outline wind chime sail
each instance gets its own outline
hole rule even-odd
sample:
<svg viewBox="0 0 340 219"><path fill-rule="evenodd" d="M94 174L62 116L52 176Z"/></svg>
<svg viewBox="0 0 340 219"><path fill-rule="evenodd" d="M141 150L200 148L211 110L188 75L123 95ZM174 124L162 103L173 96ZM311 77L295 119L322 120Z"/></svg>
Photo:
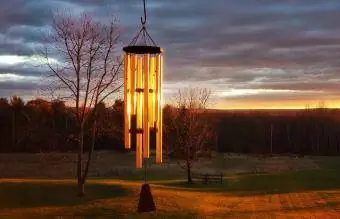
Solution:
<svg viewBox="0 0 340 219"><path fill-rule="evenodd" d="M156 149L156 163L162 163L162 90L163 50L156 45L148 33L145 25L146 21L145 2L144 4L144 20L141 18L142 27L137 35L128 46L123 48L124 54L124 137L126 149L136 148L136 168L142 168L143 164L143 158L150 158L150 145L155 145ZM150 132L155 134L150 136Z"/></svg>

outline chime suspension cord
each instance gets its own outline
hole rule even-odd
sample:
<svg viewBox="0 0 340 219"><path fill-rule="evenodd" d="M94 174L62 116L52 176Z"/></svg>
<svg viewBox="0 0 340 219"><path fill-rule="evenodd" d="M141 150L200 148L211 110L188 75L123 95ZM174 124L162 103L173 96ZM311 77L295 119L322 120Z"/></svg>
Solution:
<svg viewBox="0 0 340 219"><path fill-rule="evenodd" d="M144 30L145 30L145 25L147 20L146 5L146 0L143 0L144 15L144 19L142 16L141 18L141 22ZM144 165L145 171L144 180L146 184L147 181L147 159L144 159ZM146 41L146 32L147 31L143 31L143 37L145 42L143 43L147 44Z"/></svg>
<svg viewBox="0 0 340 219"><path fill-rule="evenodd" d="M142 16L141 18L142 28L143 32L143 36L145 45L147 44L146 39L146 29L145 25L147 20L146 5L146 0L143 0L144 15L144 19ZM147 160L149 160L145 158L143 159L144 163L144 171L145 169L144 176L144 180L146 184L147 180Z"/></svg>
<svg viewBox="0 0 340 219"><path fill-rule="evenodd" d="M141 21L142 27L139 31L137 35L133 38L129 44L130 45L135 45L137 42L140 36L142 36L143 40L145 45L148 45L148 41L152 43L153 46L156 46L156 44L152 38L147 31L146 28L147 15L146 8L146 0L143 0L144 12L144 16L145 17L141 16Z"/></svg>
<svg viewBox="0 0 340 219"><path fill-rule="evenodd" d="M144 174L144 181L146 185L147 179L147 160L149 159L145 158L144 161L144 166L145 174L144 172L145 176Z"/></svg>
<svg viewBox="0 0 340 219"><path fill-rule="evenodd" d="M145 18L141 17L142 29L144 30L143 33L143 37L145 45L147 44L146 39L146 32L145 30L146 26L145 28L147 16L146 13L146 0L143 0L144 12L144 17Z"/></svg>
<svg viewBox="0 0 340 219"><path fill-rule="evenodd" d="M146 24L147 15L146 12L146 0L143 0L144 12L144 17L145 18L141 17L141 22L143 26Z"/></svg>

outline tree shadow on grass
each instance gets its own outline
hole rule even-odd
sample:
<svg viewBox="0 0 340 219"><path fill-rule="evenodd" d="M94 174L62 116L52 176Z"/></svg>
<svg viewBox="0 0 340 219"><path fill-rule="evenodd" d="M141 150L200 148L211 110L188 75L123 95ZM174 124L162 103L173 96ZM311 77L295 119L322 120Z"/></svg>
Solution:
<svg viewBox="0 0 340 219"><path fill-rule="evenodd" d="M76 197L76 185L68 183L0 183L0 209L9 208L28 208L32 207L55 206L67 206L83 204L100 199L107 199L125 196L129 194L129 190L120 186L114 185L88 184L85 188L85 197Z"/></svg>

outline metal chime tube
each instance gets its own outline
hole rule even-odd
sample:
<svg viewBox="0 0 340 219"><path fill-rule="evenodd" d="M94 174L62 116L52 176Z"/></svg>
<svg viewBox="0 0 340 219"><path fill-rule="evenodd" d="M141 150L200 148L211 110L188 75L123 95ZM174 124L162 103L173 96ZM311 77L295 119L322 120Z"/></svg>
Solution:
<svg viewBox="0 0 340 219"><path fill-rule="evenodd" d="M143 57L139 56L137 56L137 104L136 108L137 130L137 134L136 155L136 167L138 168L142 168L143 156L142 158L143 144L143 94Z"/></svg>
<svg viewBox="0 0 340 219"><path fill-rule="evenodd" d="M149 111L149 64L149 54L144 54L143 59L143 67L144 87L144 100L143 125L143 157L145 158L149 158L149 133L150 129L149 124L149 117L148 119Z"/></svg>
<svg viewBox="0 0 340 219"><path fill-rule="evenodd" d="M157 118L156 125L156 163L162 163L162 99L161 95L162 81L162 71L161 73L162 67L162 56L157 54L156 59L156 67L155 65L156 73L156 102L155 107L157 107L156 112L156 120Z"/></svg>
<svg viewBox="0 0 340 219"><path fill-rule="evenodd" d="M131 116L130 107L131 106L130 99L130 94L131 96L130 89L130 74L129 57L130 57L127 53L124 58L124 101L124 144L126 149L127 149L131 148L130 137L130 131L129 133L130 127Z"/></svg>
<svg viewBox="0 0 340 219"><path fill-rule="evenodd" d="M136 56L134 55L129 55L130 63L130 78L127 80L130 80L130 101L131 107L130 105L131 112L130 121L131 123L131 116L135 116L136 114Z"/></svg>
<svg viewBox="0 0 340 219"><path fill-rule="evenodd" d="M137 118L136 120L137 114L137 94L136 90L137 86L137 70L138 72L137 65L137 59L136 55L132 54L130 55L131 67L130 65L131 73L130 71L131 96L131 108L132 114L130 118L131 122L130 134L132 134L133 141L136 147L136 167L140 166L141 165L141 161L138 157L139 153L138 154L137 140L136 135L137 137ZM133 118L133 122L132 124L132 120Z"/></svg>
<svg viewBox="0 0 340 219"><path fill-rule="evenodd" d="M154 128L155 126L155 56L153 55L150 56L149 65L149 91L150 89L149 98L149 124L151 128Z"/></svg>
<svg viewBox="0 0 340 219"><path fill-rule="evenodd" d="M159 105L160 111L159 124L160 122L159 129L159 150L159 158L158 163L162 163L163 161L163 123L163 94L162 90L163 84L163 56L161 55L159 55L160 59L160 68L159 66L160 75L159 84L160 82L159 88L160 103Z"/></svg>
<svg viewBox="0 0 340 219"><path fill-rule="evenodd" d="M147 53L143 54L126 52L124 59L124 113L124 134L125 148L129 149L133 146L136 146L136 168L143 168L143 158L150 158L150 129L153 129L155 132L153 136L152 142L155 142L156 150L156 163L162 163L162 79L162 66L163 58L161 54Z"/></svg>

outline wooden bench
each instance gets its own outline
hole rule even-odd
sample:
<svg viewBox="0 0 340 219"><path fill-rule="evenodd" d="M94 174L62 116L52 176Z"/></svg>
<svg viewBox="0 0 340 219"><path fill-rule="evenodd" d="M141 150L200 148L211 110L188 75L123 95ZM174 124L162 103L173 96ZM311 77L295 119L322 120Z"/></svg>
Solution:
<svg viewBox="0 0 340 219"><path fill-rule="evenodd" d="M223 173L220 174L196 174L192 176L193 180L198 179L202 180L203 185L204 184L215 183L213 182L223 184Z"/></svg>

